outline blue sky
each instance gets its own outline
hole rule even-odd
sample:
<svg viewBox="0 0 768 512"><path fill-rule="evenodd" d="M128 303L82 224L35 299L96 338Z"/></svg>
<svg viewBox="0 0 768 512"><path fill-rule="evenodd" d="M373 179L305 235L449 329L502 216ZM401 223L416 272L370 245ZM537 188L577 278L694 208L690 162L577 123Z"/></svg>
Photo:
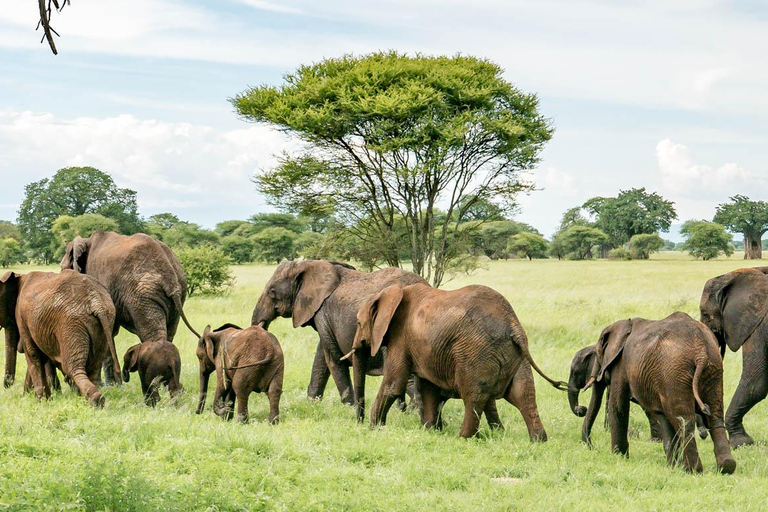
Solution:
<svg viewBox="0 0 768 512"><path fill-rule="evenodd" d="M538 92L543 113L553 119L556 131L532 177L540 189L523 199L519 218L550 235L564 210L596 195L614 195L621 189L644 186L676 202L680 218L712 218L715 205L736 193L768 199L768 109L768 7L759 2L703 0L601 2L578 0L503 1L393 0L374 2L287 0L228 0L210 1L136 0L118 3L95 0L76 0L54 19L60 55L53 56L34 31L37 10L26 0L4 0L0 20L0 167L4 193L0 203L0 218L14 220L26 183L51 175L60 167L89 164L111 173L119 185L137 190L143 215L167 211L209 227L221 220L246 217L269 208L250 182L251 175L274 164L274 155L294 148L296 144L268 127L242 122L226 100L253 84L276 83L299 64L348 53L359 54L382 49L439 54L465 53L491 58L506 70L505 77L523 90Z"/></svg>

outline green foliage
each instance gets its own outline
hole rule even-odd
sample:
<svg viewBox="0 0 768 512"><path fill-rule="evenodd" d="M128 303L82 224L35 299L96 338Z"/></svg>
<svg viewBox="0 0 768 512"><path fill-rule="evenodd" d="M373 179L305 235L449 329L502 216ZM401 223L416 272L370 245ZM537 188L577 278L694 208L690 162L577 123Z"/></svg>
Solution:
<svg viewBox="0 0 768 512"><path fill-rule="evenodd" d="M513 251L508 250L508 242L511 237L523 232L538 233L533 227L527 224L519 222L507 220L483 222L469 222L462 224L462 228L468 230L466 235L470 237L471 250L481 253L493 260L502 258L507 259Z"/></svg>
<svg viewBox="0 0 768 512"><path fill-rule="evenodd" d="M249 221L253 226L253 232L258 233L268 228L279 227L291 231L296 234L298 234L306 230L306 223L294 215L283 213L259 213L250 217Z"/></svg>
<svg viewBox="0 0 768 512"><path fill-rule="evenodd" d="M639 234L632 237L629 242L629 249L634 259L649 259L651 253L657 252L665 245L664 241L658 234L655 233L651 234Z"/></svg>
<svg viewBox="0 0 768 512"><path fill-rule="evenodd" d="M256 248L256 244L252 239L236 235L229 235L221 238L220 243L221 249L225 254L231 258L234 263L239 264L247 263L254 260L254 253Z"/></svg>
<svg viewBox="0 0 768 512"><path fill-rule="evenodd" d="M640 234L653 234L659 231L668 232L672 220L678 218L672 202L666 200L656 193L647 193L644 187L619 192L618 197L595 197L584 203L583 208L596 218L594 226L601 230L609 236L608 243L614 246L624 245L634 236Z"/></svg>
<svg viewBox="0 0 768 512"><path fill-rule="evenodd" d="M284 259L291 259L295 258L294 242L297 236L294 232L282 227L266 227L251 237L255 245L255 253L258 258L264 261L278 263Z"/></svg>
<svg viewBox="0 0 768 512"><path fill-rule="evenodd" d="M216 224L215 230L220 236L225 237L233 235L235 231L242 226L247 225L251 225L250 221L244 220L226 220L228 221L223 221Z"/></svg>
<svg viewBox="0 0 768 512"><path fill-rule="evenodd" d="M713 221L722 225L732 232L743 233L746 250L745 259L760 259L762 255L762 245L761 240L762 236L768 229L768 201L753 201L742 195L737 195L730 198L731 202L718 205Z"/></svg>
<svg viewBox="0 0 768 512"><path fill-rule="evenodd" d="M551 253L559 259L565 257L578 260L589 259L593 257L592 251L595 246L600 246L608 242L608 236L598 228L579 225L573 225L564 231L559 233L553 237Z"/></svg>
<svg viewBox="0 0 768 512"><path fill-rule="evenodd" d="M204 245L195 247L184 247L176 252L187 279L189 295L221 295L234 286L234 277L229 267L232 261L220 248L212 245Z"/></svg>
<svg viewBox="0 0 768 512"><path fill-rule="evenodd" d="M144 229L143 223L139 217L135 191L125 188L118 188L108 174L91 167L72 167L59 170L53 177L30 183L25 188L25 197L19 210L18 225L26 245L32 257L50 263L59 244L51 230L54 221L62 215L77 217L93 212L115 220L120 233L133 234Z"/></svg>
<svg viewBox="0 0 768 512"><path fill-rule="evenodd" d="M270 123L305 140L307 152L297 155L284 155L279 166L256 177L257 186L272 204L285 211L306 215L334 211L343 225L357 227L349 232L363 241L395 235L398 219L403 221L414 271L439 286L451 264L450 259L461 255L459 247L466 244L462 231L456 228L472 210L474 202L461 199L470 196L479 201L496 201L502 206L514 205L517 193L533 188L519 174L537 164L539 153L553 133L550 122L539 113L536 95L523 93L502 78L502 69L490 61L467 56L444 57L412 56L389 52L360 56L346 56L300 67L296 72L286 76L283 86L259 86L244 92L232 100L239 114L249 120ZM445 205L447 222L439 224L435 218L437 204ZM400 265L399 251L386 251L388 265ZM370 228L373 235L359 230L360 224Z"/></svg>
<svg viewBox="0 0 768 512"><path fill-rule="evenodd" d="M525 257L531 260L535 258L539 259L546 258L548 243L541 235L529 232L523 232L510 237L507 247L508 252L516 254L520 257Z"/></svg>
<svg viewBox="0 0 768 512"><path fill-rule="evenodd" d="M99 214L91 213L75 217L67 215L60 216L53 223L51 230L58 241L58 245L53 256L57 259L62 258L67 244L77 236L84 237L89 237L93 232L99 230L112 231L119 232L119 227L116 221Z"/></svg>
<svg viewBox="0 0 768 512"><path fill-rule="evenodd" d="M623 247L618 247L613 249L608 252L608 258L614 260L632 260L632 253L627 249Z"/></svg>
<svg viewBox="0 0 768 512"><path fill-rule="evenodd" d="M172 228L172 227L181 222L178 216L174 214L168 212L151 215L147 220L147 224L152 225L152 226L163 230Z"/></svg>
<svg viewBox="0 0 768 512"><path fill-rule="evenodd" d="M732 255L734 250L731 244L732 236L728 233L723 225L702 220L690 220L685 222L681 228L680 232L686 239L683 245L683 249L689 252L693 257L708 260L715 258L721 254L728 256Z"/></svg>
<svg viewBox="0 0 768 512"><path fill-rule="evenodd" d="M26 255L21 243L16 238L5 238L0 240L0 264L4 268L17 264L22 263L26 261Z"/></svg>
<svg viewBox="0 0 768 512"><path fill-rule="evenodd" d="M328 237L320 233L309 231L305 231L297 236L293 245L296 253L306 259L319 259L323 258L326 251L325 244Z"/></svg>
<svg viewBox="0 0 768 512"><path fill-rule="evenodd" d="M213 231L200 227L198 224L184 221L180 221L167 229L162 229L155 233L159 238L173 248L192 247L196 247L207 244L214 245L219 244L219 235Z"/></svg>
<svg viewBox="0 0 768 512"><path fill-rule="evenodd" d="M10 221L0 220L0 239L4 239L11 238L21 242L22 239L21 234L17 226Z"/></svg>
<svg viewBox="0 0 768 512"><path fill-rule="evenodd" d="M466 195L461 198L457 205L457 209L465 212L463 219L466 221L501 221L505 220L505 213L512 213L507 211L501 206L493 202L486 198L479 198L474 195Z"/></svg>

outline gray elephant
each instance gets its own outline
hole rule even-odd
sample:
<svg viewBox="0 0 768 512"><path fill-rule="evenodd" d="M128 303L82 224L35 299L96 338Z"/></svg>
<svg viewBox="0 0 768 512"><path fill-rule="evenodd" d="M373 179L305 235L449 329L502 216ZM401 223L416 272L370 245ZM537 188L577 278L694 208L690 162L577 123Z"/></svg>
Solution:
<svg viewBox="0 0 768 512"><path fill-rule="evenodd" d="M145 403L149 406L155 406L160 398L158 390L160 386L167 386L172 399L180 394L184 387L180 384L181 363L178 348L172 343L165 341L154 341L146 343L140 343L132 346L125 352L122 374L123 380L129 383L130 373L138 371Z"/></svg>
<svg viewBox="0 0 768 512"><path fill-rule="evenodd" d="M32 272L22 275L10 271L0 278L0 324L6 331L6 383L12 383L15 376L16 353L19 346L23 347L28 369L28 385L32 386L38 399L51 397L51 375L46 376L46 366L56 367L95 408L104 406L104 398L97 385L102 363L107 353L112 355L113 369L119 376L120 370L117 360L112 333L115 320L115 308L105 288L93 278L70 271L64 271L58 274L47 272Z"/></svg>
<svg viewBox="0 0 768 512"><path fill-rule="evenodd" d="M115 332L121 327L138 336L141 342L158 341L173 341L180 317L197 339L200 335L192 328L183 311L183 305L187 295L187 281L178 259L167 245L144 234L126 236L98 229L88 238L77 237L68 244L61 265L61 269L71 269L94 277L106 287L115 305L117 313ZM111 383L115 378L111 371L111 361L109 357L104 366L105 380Z"/></svg>
<svg viewBox="0 0 768 512"><path fill-rule="evenodd" d="M743 360L741 379L727 410L725 417L725 424L733 447L753 444L753 439L744 429L743 418L754 406L768 395L768 307L768 267L740 269L708 280L704 287L700 303L701 322L708 326L716 337L724 356L726 346L735 352L741 348Z"/></svg>
<svg viewBox="0 0 768 512"><path fill-rule="evenodd" d="M315 399L322 397L329 375L333 376L343 403L350 405L356 402L358 419L363 416L362 401L364 395L365 375L381 376L383 364L383 353L371 358L367 361L365 373L357 374L354 389L349 374L349 362L340 360L351 349L355 334L357 310L365 298L395 283L405 285L415 283L427 283L424 279L413 273L397 268L386 268L370 273L361 272L346 264L319 260L297 262L287 261L280 264L265 287L253 311L252 325L262 324L266 329L276 317L292 318L294 327L310 326L318 332L320 339L313 364L311 379L308 389L308 397Z"/></svg>

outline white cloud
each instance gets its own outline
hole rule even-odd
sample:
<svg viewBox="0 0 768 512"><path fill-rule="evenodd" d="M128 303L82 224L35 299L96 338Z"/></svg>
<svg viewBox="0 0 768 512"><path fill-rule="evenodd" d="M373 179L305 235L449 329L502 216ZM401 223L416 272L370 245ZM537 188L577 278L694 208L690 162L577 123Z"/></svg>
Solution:
<svg viewBox="0 0 768 512"><path fill-rule="evenodd" d="M59 168L67 166L93 166L110 173L119 186L136 189L143 213L166 209L201 207L207 209L208 223L217 221L216 208L244 205L255 211L257 203L264 200L258 198L250 179L257 170L274 165L274 155L294 145L286 136L268 127L252 125L230 130L218 130L207 126L187 123L169 123L143 119L128 115L106 118L82 118L62 120L49 113L0 111L0 154L4 155L0 168L5 184L20 180L19 187L28 182L50 176Z"/></svg>
<svg viewBox="0 0 768 512"><path fill-rule="evenodd" d="M293 14L300 14L305 12L301 9L287 6L263 0L241 0L242 3L249 6L260 10Z"/></svg>
<svg viewBox="0 0 768 512"><path fill-rule="evenodd" d="M572 197L576 195L578 191L573 185L573 177L568 173L553 167L550 167L545 170L542 184L546 190L554 192L563 197Z"/></svg>

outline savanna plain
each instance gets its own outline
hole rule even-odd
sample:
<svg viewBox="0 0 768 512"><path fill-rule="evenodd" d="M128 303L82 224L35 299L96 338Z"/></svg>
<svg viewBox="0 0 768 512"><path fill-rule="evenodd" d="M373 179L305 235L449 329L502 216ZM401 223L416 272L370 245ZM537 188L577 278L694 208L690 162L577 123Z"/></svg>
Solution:
<svg viewBox="0 0 768 512"><path fill-rule="evenodd" d="M424 431L415 412L390 412L387 426L375 429L355 422L353 409L342 405L332 380L322 402L307 401L306 392L317 336L311 328L293 329L289 320L279 319L270 327L283 345L286 369L279 426L269 426L266 395L251 395L249 425L223 421L210 411L214 379L205 414L194 415L198 390L196 340L182 324L175 340L182 354L184 395L174 404L166 396L154 410L143 405L137 374L123 387L105 387L106 407L96 411L67 387L48 401L39 403L32 394L23 394L21 383L26 367L21 357L16 385L0 392L0 510L209 511L262 510L487 510L768 510L768 403L759 403L744 421L757 444L734 451L739 466L732 477L716 474L711 439L697 441L705 470L700 476L667 467L661 444L650 442L647 421L637 405L632 410L629 460L611 453L609 432L602 427L602 414L593 432L594 450L580 443L581 420L569 411L565 392L555 390L536 375L538 407L550 441L531 444L519 411L504 401L498 403L504 431L490 431L483 420L479 437L467 441L458 437L464 408L459 400L449 401L444 414L446 426L443 432ZM698 319L698 302L706 279L759 261L743 261L740 254L711 261L694 261L683 253L659 253L647 261L591 261L523 260L488 262L472 276L458 276L444 286L450 289L474 283L492 286L509 299L528 334L532 355L545 372L556 379L567 380L570 360L577 349L595 342L602 328L618 319L636 316L659 319L678 309ZM226 297L191 297L184 308L195 328L231 322L248 326L253 307L274 266L236 266L236 287ZM727 353L725 359L725 403L729 403L741 373L741 354ZM122 330L116 341L120 357L138 339ZM366 397L368 408L373 403L381 378L370 378ZM20 267L14 270L25 272L40 267Z"/></svg>

